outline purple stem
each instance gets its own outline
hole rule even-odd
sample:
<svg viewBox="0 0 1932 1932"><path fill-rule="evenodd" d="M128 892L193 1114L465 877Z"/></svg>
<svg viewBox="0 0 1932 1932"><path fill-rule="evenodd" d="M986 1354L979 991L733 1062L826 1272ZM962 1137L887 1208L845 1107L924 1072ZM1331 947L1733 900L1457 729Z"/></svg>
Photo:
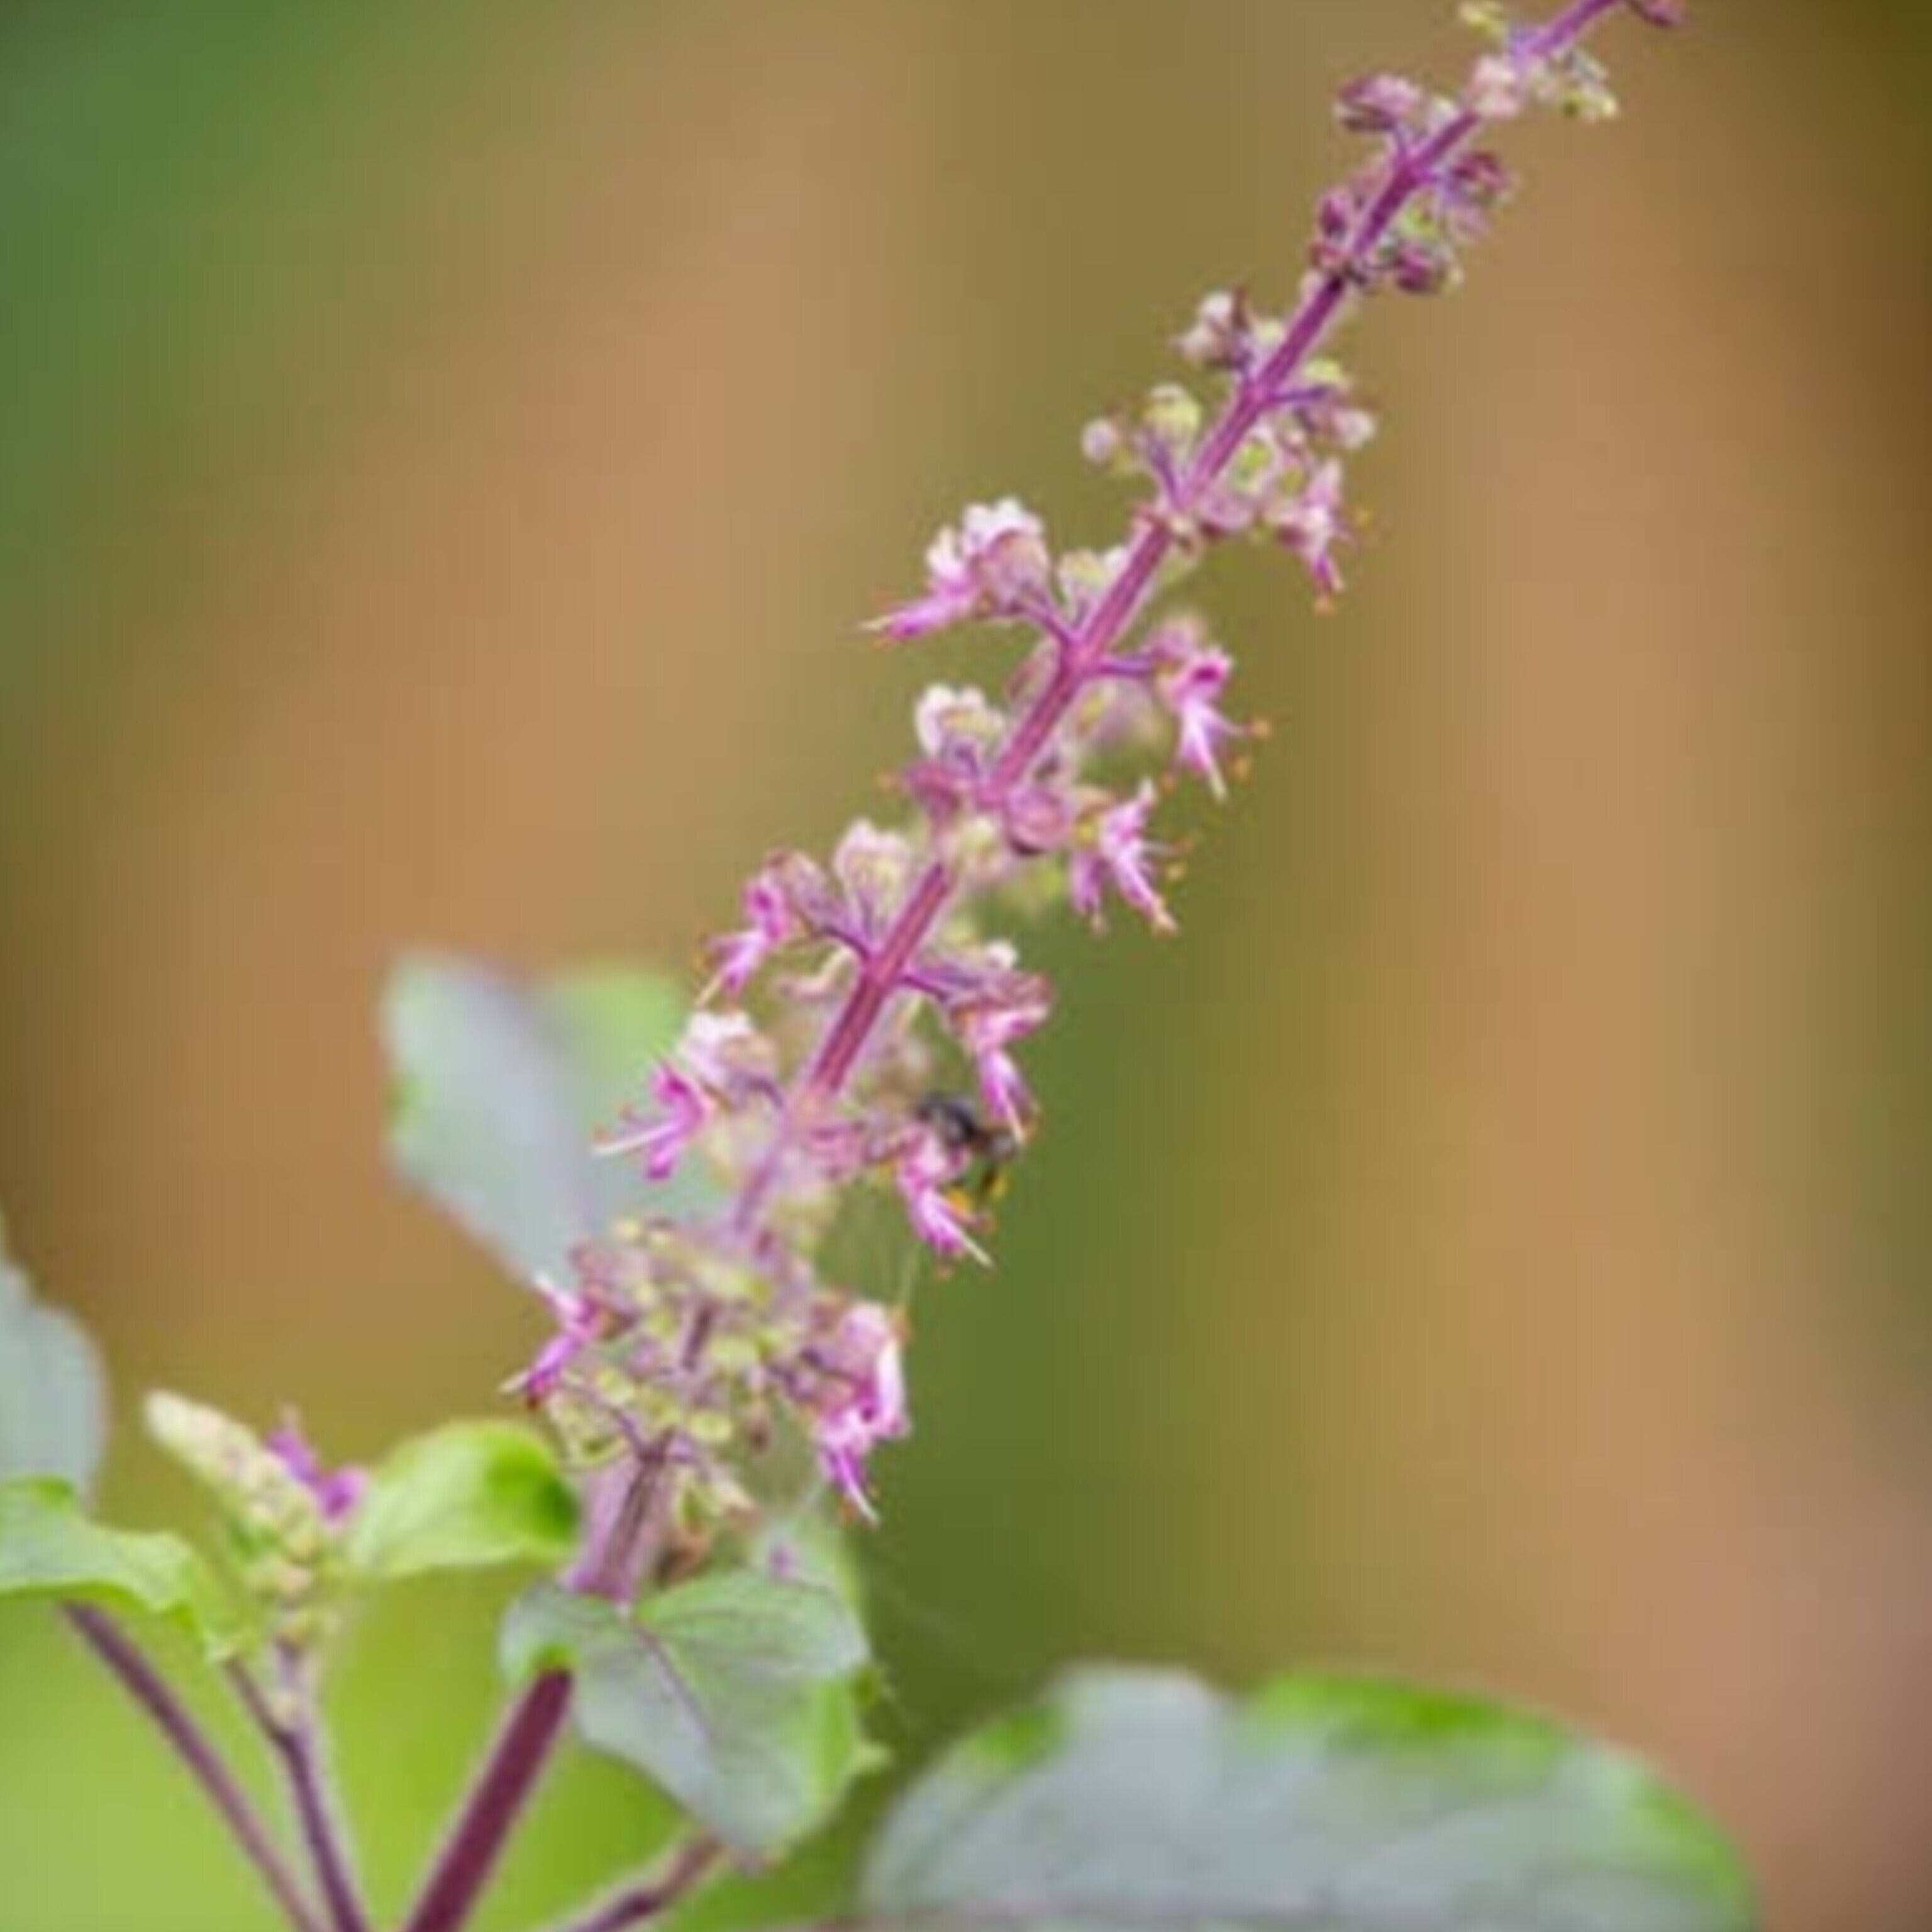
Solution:
<svg viewBox="0 0 1932 1932"><path fill-rule="evenodd" d="M278 1739L300 1823L336 1932L368 1932L369 1918L362 1903L315 1738L306 1728L288 1732Z"/></svg>
<svg viewBox="0 0 1932 1932"><path fill-rule="evenodd" d="M1175 486L1167 516L1143 518L1109 589L1082 623L1060 638L1060 663L1040 694L1015 722L987 780L986 796L995 799L1026 778L1070 708L1105 665L1142 614L1175 542L1174 524L1190 517L1232 462L1247 436L1288 388L1339 320L1353 289L1352 266L1368 260L1418 193L1483 124L1477 114L1466 107L1424 142L1393 158L1387 180L1358 224L1344 262L1309 287L1277 348L1245 382ZM958 881L944 860L928 863L884 938L869 956L787 1100L772 1144L739 1198L731 1218L742 1234L753 1234L797 1130L812 1107L841 1090L891 998L904 986L907 968L950 904ZM1522 50L1536 58L1562 53L1580 40L1603 16L1628 4L1628 0L1576 0L1525 38Z"/></svg>
<svg viewBox="0 0 1932 1932"><path fill-rule="evenodd" d="M722 1856L720 1848L712 1840L700 1838L682 1848L662 1877L624 1887L592 1908L584 1916L556 1928L556 1932L622 1932L654 1916L678 1902L712 1868Z"/></svg>
<svg viewBox="0 0 1932 1932"><path fill-rule="evenodd" d="M459 1932L492 1875L512 1829L557 1743L568 1711L572 1684L568 1672L552 1670L532 1678L513 1705L404 1932Z"/></svg>
<svg viewBox="0 0 1932 1932"><path fill-rule="evenodd" d="M572 1686L568 1672L551 1670L533 1678L512 1705L403 1932L458 1932L479 1900L524 1807L550 1760L567 1717ZM633 1599L652 1565L658 1533L659 1468L649 1463L626 1472L621 1485L593 1482L582 1550L562 1581L572 1590L624 1604Z"/></svg>
<svg viewBox="0 0 1932 1932"><path fill-rule="evenodd" d="M356 1880L344 1832L338 1817L317 1731L314 1701L305 1685L291 1682L298 1714L291 1720L278 1715L249 1671L238 1664L230 1670L230 1679L249 1714L280 1760L310 1861L323 1896L333 1932L369 1932L370 1922Z"/></svg>
<svg viewBox="0 0 1932 1932"><path fill-rule="evenodd" d="M213 1744L140 1650L127 1637L106 1612L88 1605L70 1604L62 1606L70 1622L94 1653L155 1723L227 1826L245 1858L256 1869L296 1932L327 1932L246 1796Z"/></svg>

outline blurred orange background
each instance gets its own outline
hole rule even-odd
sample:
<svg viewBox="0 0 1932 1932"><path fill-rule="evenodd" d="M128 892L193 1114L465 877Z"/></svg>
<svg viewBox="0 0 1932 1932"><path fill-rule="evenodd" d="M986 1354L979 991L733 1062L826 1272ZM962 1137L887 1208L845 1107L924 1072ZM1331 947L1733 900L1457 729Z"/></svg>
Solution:
<svg viewBox="0 0 1932 1932"><path fill-rule="evenodd" d="M886 1526L869 1542L898 1745L910 1755L1076 1654L1184 1659L1235 1682L1292 1662L1369 1664L1484 1683L1561 1709L1664 1760L1741 1834L1788 1932L1918 1932L1932 1920L1932 1834L1917 1761L1932 1721L1932 962L1928 381L1932 22L1910 4L1711 4L1677 38L1618 23L1606 44L1627 114L1607 130L1532 128L1511 143L1528 187L1461 296L1378 309L1352 346L1388 426L1354 478L1375 515L1341 612L1319 621L1286 560L1234 557L1204 587L1275 737L1228 810L1200 814L1178 944L1029 935L1061 983L1060 1018L1034 1058L1051 1118L1004 1215L999 1270L923 1292L914 1370L920 1432L883 1470ZM916 581L920 548L962 501L1019 490L1070 538L1104 539L1124 508L1078 462L1079 425L1171 369L1163 340L1209 286L1289 287L1310 201L1342 158L1326 97L1365 67L1451 69L1465 51L1436 0L971 0L95 10L20 0L0 19L0 1190L20 1256L105 1342L124 1424L111 1501L141 1522L184 1502L131 1426L140 1388L182 1387L266 1420L288 1399L340 1455L494 1401L536 1334L536 1310L386 1174L373 1005L388 961L425 940L533 965L613 953L682 964L770 845L828 842L901 752L909 701L928 676L998 680L1007 646L948 644L920 663L868 648L856 625ZM42 1613L0 1612L0 1929L18 1932L242 1932L266 1912L157 1748ZM422 1590L370 1629L343 1686L345 1742L380 1894L398 1898L452 1792L490 1700L487 1616L466 1593ZM489 1925L525 1924L622 1863L645 1825L626 1790L576 1773L538 1822Z"/></svg>

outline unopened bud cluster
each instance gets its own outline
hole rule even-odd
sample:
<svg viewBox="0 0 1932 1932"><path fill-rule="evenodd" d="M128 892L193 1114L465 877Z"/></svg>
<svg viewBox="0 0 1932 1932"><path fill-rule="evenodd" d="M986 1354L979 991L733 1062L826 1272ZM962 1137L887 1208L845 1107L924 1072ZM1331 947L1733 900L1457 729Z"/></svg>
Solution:
<svg viewBox="0 0 1932 1932"><path fill-rule="evenodd" d="M826 861L794 850L774 854L746 888L742 924L712 944L711 981L678 1043L652 1074L647 1100L608 1140L659 1180L697 1158L719 1180L724 1204L713 1213L632 1225L580 1252L569 1284L545 1284L556 1332L518 1383L586 1461L625 1451L678 1475L680 1508L703 1519L742 1507L741 1462L787 1418L814 1444L828 1476L862 1510L869 1451L907 1427L899 1318L821 1274L821 1246L842 1204L862 1187L896 1196L915 1234L943 1259L983 1258L986 1168L1025 1140L1036 1110L1016 1051L1049 1016L1052 992L999 928L1008 914L1065 904L1096 927L1118 906L1166 932L1172 853L1153 822L1170 773L1198 778L1220 797L1256 729L1223 710L1233 661L1199 619L1154 608L1217 544L1238 536L1280 545L1300 560L1324 603L1341 589L1346 463L1375 434L1375 418L1323 344L1361 300L1384 290L1423 294L1450 288L1510 186L1480 133L1534 106L1598 121L1614 110L1602 70L1580 43L1599 18L1625 5L1658 22L1675 16L1668 0L1578 0L1540 27L1516 26L1492 4L1463 8L1486 46L1464 91L1452 97L1383 76L1345 88L1338 118L1372 150L1358 172L1319 202L1308 271L1288 312L1270 313L1237 290L1208 296L1177 340L1190 374L1084 432L1088 458L1142 491L1126 540L1109 550L1057 548L1040 518L1012 498L973 507L931 544L922 590L872 627L902 644L970 624L1018 631L1024 640L1013 669L983 686L934 686L916 707L914 753L896 778L903 824L854 823Z"/></svg>
<svg viewBox="0 0 1932 1932"><path fill-rule="evenodd" d="M237 1581L259 1615L266 1642L285 1657L317 1649L332 1630L344 1563L343 1538L364 1490L362 1472L325 1469L298 1429L291 1424L266 1438L215 1409L165 1392L149 1396L145 1416L151 1436L212 1492L220 1512Z"/></svg>

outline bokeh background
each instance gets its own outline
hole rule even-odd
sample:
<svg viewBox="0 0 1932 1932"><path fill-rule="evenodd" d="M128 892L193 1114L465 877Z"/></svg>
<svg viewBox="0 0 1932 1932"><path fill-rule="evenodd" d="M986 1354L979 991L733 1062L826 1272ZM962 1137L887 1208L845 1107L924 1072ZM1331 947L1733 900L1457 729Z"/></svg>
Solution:
<svg viewBox="0 0 1932 1932"><path fill-rule="evenodd" d="M1526 130L1528 190L1462 296L1377 311L1355 344L1389 425L1357 478L1376 515L1342 611L1321 620L1285 560L1231 558L1208 592L1276 735L1190 868L1180 944L1040 934L1064 1004L1035 1058L1052 1118L1004 1216L1000 1269L923 1292L915 1365L920 1434L885 1461L886 1526L866 1546L894 1689L886 1725L909 1755L1082 1654L1183 1659L1238 1682L1289 1662L1372 1664L1508 1688L1661 1758L1743 1835L1782 1932L1921 1932L1932 1920L1932 757L1928 600L1932 22L1916 0L1710 1L1691 34L1614 34L1628 114L1609 130ZM287 1398L346 1456L492 1398L536 1332L534 1308L385 1174L372 1006L388 962L424 940L532 965L610 954L682 964L770 844L828 841L896 758L924 678L998 678L1000 643L947 644L924 664L868 649L854 626L916 580L920 547L962 501L1016 488L1089 539L1120 514L1076 456L1078 427L1168 368L1162 340L1209 286L1288 286L1309 202L1339 159L1324 97L1360 68L1462 58L1436 0L745 0L140 8L11 0L0 19L0 1191L22 1258L105 1338L122 1398L160 1383L265 1418ZM154 1743L43 1613L0 1612L0 1927L6 1932L244 1932L267 1911ZM380 1895L400 1898L490 1708L487 1604L424 1587L364 1631L342 1683L344 1743ZM526 1924L636 1855L656 1824L628 1786L574 1767L520 1844L492 1928ZM144 1522L186 1498L124 1426L110 1500Z"/></svg>

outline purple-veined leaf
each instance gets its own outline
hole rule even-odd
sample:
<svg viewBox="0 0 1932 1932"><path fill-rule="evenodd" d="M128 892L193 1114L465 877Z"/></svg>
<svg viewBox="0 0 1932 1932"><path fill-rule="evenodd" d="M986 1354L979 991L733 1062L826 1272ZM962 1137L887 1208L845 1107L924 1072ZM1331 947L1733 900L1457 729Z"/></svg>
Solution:
<svg viewBox="0 0 1932 1932"><path fill-rule="evenodd" d="M860 1730L856 1678L868 1659L864 1634L853 1610L835 1589L744 1569L701 1578L647 1599L631 1614L603 1600L541 1585L512 1605L502 1639L506 1670L515 1679L554 1666L573 1672L575 1720L587 1744L645 1773L704 1828L738 1854L761 1860L772 1858L830 1817L853 1777L873 1760Z"/></svg>

